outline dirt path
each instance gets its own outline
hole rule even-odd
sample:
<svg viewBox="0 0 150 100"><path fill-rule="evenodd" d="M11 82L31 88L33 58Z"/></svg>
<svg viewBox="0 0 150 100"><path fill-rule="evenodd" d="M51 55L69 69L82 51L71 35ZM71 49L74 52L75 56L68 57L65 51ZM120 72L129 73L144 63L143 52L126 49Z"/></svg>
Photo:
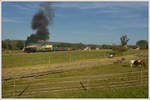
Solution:
<svg viewBox="0 0 150 100"><path fill-rule="evenodd" d="M137 57L134 55L126 55L128 56L123 56L111 58L107 58L95 59L91 59L78 61L67 63L52 64L50 65L46 64L48 65L44 65L28 66L21 67L11 68L3 68L2 71L2 76L5 77L15 76L18 75L18 76L21 75L26 75L34 73L38 73L47 71L58 70L69 70L81 68L85 68L89 67L100 66L104 65L113 64L113 62L122 58L125 58L127 63L128 62L130 61L128 60L134 59Z"/></svg>

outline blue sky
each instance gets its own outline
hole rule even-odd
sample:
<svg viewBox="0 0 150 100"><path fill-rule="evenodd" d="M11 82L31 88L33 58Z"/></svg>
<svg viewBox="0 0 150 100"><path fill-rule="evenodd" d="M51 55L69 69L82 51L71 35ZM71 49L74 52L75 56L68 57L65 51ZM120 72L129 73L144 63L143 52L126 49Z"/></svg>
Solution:
<svg viewBox="0 0 150 100"><path fill-rule="evenodd" d="M120 44L120 37L123 35L127 35L129 39L130 39L128 44L134 44L139 40L148 40L148 2L53 2L52 6L55 13L55 16L53 20L53 24L50 26L49 25L50 39L49 41L63 42L67 42L78 43L80 42L88 44L110 44L114 43L116 44ZM26 40L27 36L29 36L33 33L35 33L36 32L31 29L31 23L33 15L38 11L40 2L2 2L2 40L7 39L22 40Z"/></svg>

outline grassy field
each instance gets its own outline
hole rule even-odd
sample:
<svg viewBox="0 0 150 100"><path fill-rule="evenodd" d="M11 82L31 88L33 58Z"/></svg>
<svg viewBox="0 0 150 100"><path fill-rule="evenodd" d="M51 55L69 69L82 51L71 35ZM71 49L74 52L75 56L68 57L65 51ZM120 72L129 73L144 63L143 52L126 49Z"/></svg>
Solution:
<svg viewBox="0 0 150 100"><path fill-rule="evenodd" d="M13 53L14 54L19 53L23 53L23 50L9 50L3 49L2 52L4 54L12 54Z"/></svg>
<svg viewBox="0 0 150 100"><path fill-rule="evenodd" d="M137 97L141 98L145 97L144 98L148 97L147 91L147 87L143 88L140 86L141 82L140 73L135 73L133 73L138 71L140 72L140 68L133 68L131 71L131 68L125 64L121 65L119 64L115 65L111 64L113 65L98 66L94 66L91 68L86 69L82 68L80 69L72 70L62 73L46 75L47 76L34 77L21 79L17 79L16 82L16 94L18 95L24 89L29 85L31 85L29 87L22 96L17 96L20 97L26 98L31 97L46 97L61 98L65 97L69 98L74 97L80 97L84 98L89 97L94 97L107 98L116 97L121 98L119 97L125 98L123 97L133 98ZM13 94L14 90L13 83L14 85L14 80L9 80L7 81L3 81L2 86L3 90L2 88L3 97L14 97ZM143 76L142 85L147 85L148 76L147 69L143 69ZM81 80L85 86L87 85L87 81L89 78L89 88L88 92L83 89L80 84ZM128 91L127 94L122 94L126 91ZM112 90L108 92L109 89L113 89ZM135 86L139 86L139 87L135 88ZM135 89L130 88L130 86L134 88ZM101 91L105 91L102 94ZM99 92L97 93L95 95L95 92ZM113 93L111 92L115 92L115 94ZM135 94L137 95L139 96L135 96ZM127 66L122 66L125 65ZM128 90L129 87L129 92Z"/></svg>
<svg viewBox="0 0 150 100"><path fill-rule="evenodd" d="M67 92L60 94L47 95L46 93L44 96L44 94L41 96L32 96L32 98L148 98L148 86L143 86L139 87L134 87L114 89L104 89L100 90L98 89L94 89L90 91L84 92L86 91L72 91L68 93L69 92Z"/></svg>
<svg viewBox="0 0 150 100"><path fill-rule="evenodd" d="M62 63L78 61L80 60L93 59L108 57L108 52L112 51L110 50L101 50L97 51L71 51L55 52L38 53L25 54L23 53L14 53L8 54L2 53L2 66L3 68L10 67L18 67L27 66L43 64L49 64ZM139 52L139 53L144 51L140 51L130 50L126 52L125 51L124 55L134 54L135 53Z"/></svg>
<svg viewBox="0 0 150 100"><path fill-rule="evenodd" d="M98 58L102 58L106 55L106 51L108 50L104 50L100 51L90 51L92 52L86 51L70 51L56 52L52 52L38 53L22 54L16 54L2 55L2 62L3 68L8 67L18 67L30 65L48 64L61 63L71 62L79 60L89 59Z"/></svg>
<svg viewBox="0 0 150 100"><path fill-rule="evenodd" d="M125 52L124 55L112 58L108 58L108 54L109 50L102 50L98 51L79 51L59 52L37 53L33 54L7 55L2 56L3 63L2 70L2 76L11 76L13 77L17 75L22 75L41 72L50 70L54 70L58 69L63 71L62 73L43 75L45 76L37 76L26 78L16 79L15 84L16 82L16 95L18 95L27 87L28 87L26 91L20 96L14 96L14 80L2 81L2 98L12 98L16 97L21 98L61 98L148 98L148 68L142 68L142 81L141 78L141 68L135 68L134 66L131 70L128 60L135 58L143 58L148 66L148 59L147 57L148 53L146 50L142 50L138 51L132 50ZM126 61L120 64L113 64L113 62L117 60L122 58L122 57L126 58ZM83 86L87 88L88 86L88 91L84 91L85 88L82 87L81 83L82 81Z"/></svg>

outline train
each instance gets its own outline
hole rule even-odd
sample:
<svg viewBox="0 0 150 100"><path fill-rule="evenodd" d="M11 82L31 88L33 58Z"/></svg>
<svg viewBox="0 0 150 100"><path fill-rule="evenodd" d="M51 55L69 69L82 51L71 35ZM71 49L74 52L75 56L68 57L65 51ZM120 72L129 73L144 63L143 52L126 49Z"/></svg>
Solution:
<svg viewBox="0 0 150 100"><path fill-rule="evenodd" d="M24 53L28 53L41 52L47 52L60 51L70 51L75 50L75 48L71 48L61 47L54 47L48 48L34 47L26 47L23 49Z"/></svg>

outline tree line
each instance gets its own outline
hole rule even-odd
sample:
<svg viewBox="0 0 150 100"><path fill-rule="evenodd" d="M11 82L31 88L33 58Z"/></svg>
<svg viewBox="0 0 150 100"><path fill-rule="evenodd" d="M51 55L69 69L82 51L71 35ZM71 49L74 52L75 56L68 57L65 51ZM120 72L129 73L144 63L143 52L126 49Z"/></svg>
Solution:
<svg viewBox="0 0 150 100"><path fill-rule="evenodd" d="M22 50L25 46L26 41L24 40L15 40L5 39L7 40L2 40L2 49L11 50ZM40 43L43 44L47 43L48 44L52 44L54 48L55 47L68 47L78 49L83 49L88 45L86 45L82 43L70 43L56 42L45 42L45 43Z"/></svg>
<svg viewBox="0 0 150 100"><path fill-rule="evenodd" d="M24 48L25 40L13 40L5 39L7 40L2 40L2 49L13 50L20 50Z"/></svg>
<svg viewBox="0 0 150 100"><path fill-rule="evenodd" d="M127 46L129 48L136 49L138 47L141 49L148 49L148 42L145 40L140 40L136 42L136 45L127 45L127 44L129 40L127 37L128 36L123 36L119 39L121 40L121 45L111 45L105 44L101 45L89 44L89 45L81 43L71 43L55 42L56 43L52 42L46 42L54 45L52 46L55 47L68 47L78 49L83 49L87 47L87 46L94 50L94 49L98 48L103 49L114 49L115 47L117 48L116 51L118 48L118 46L125 47ZM5 39L7 40L2 40L2 49L13 50L22 50L24 48L25 44L25 40L13 40Z"/></svg>

